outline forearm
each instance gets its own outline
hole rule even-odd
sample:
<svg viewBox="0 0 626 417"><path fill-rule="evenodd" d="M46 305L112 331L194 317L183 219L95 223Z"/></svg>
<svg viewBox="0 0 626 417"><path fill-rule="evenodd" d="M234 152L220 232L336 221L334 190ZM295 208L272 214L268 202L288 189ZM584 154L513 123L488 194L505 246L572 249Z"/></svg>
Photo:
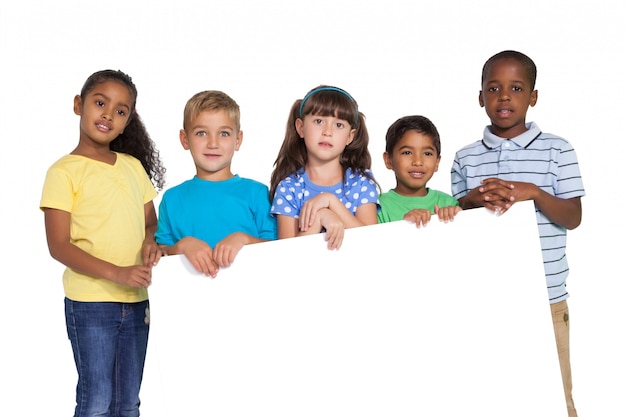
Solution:
<svg viewBox="0 0 626 417"><path fill-rule="evenodd" d="M330 205L329 209L338 216L341 221L345 226L345 228L351 228L374 224L378 223L376 208L376 204L372 203L368 203L358 207L356 213L353 214L338 200Z"/></svg>
<svg viewBox="0 0 626 417"><path fill-rule="evenodd" d="M234 244L239 244L242 246L268 241L265 239L261 239L243 232L234 232L226 238Z"/></svg>
<svg viewBox="0 0 626 417"><path fill-rule="evenodd" d="M458 198L459 205L463 210L477 208L483 206L477 204L473 201L471 201L467 194L466 196Z"/></svg>
<svg viewBox="0 0 626 417"><path fill-rule="evenodd" d="M539 188L537 194L534 200L536 207L551 221L567 229L572 230L579 226L582 218L582 211L581 202L579 197L568 199L562 199L549 194Z"/></svg>
<svg viewBox="0 0 626 417"><path fill-rule="evenodd" d="M119 271L119 267L111 263L98 258L88 253L71 243L67 242L62 244L53 244L49 245L50 253L53 258L69 268L82 274L114 281Z"/></svg>

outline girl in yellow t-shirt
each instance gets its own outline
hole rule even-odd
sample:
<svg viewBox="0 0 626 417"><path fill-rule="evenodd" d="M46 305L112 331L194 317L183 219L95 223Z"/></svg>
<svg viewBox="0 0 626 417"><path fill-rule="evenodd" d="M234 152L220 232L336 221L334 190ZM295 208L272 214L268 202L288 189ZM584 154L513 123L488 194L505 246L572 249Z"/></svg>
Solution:
<svg viewBox="0 0 626 417"><path fill-rule="evenodd" d="M164 183L164 169L154 145L135 109L137 90L130 77L121 71L105 70L92 74L74 100L74 111L80 118L80 132L78 145L71 153L62 157L48 169L39 206L44 212L48 246L52 257L66 266L63 278L67 332L72 346L78 374L75 416L94 415L120 415L119 410L132 410L131 415L138 415L140 389L149 332L149 306L147 288L151 282L151 270L161 257L161 251L153 239L157 223L153 200Z"/></svg>

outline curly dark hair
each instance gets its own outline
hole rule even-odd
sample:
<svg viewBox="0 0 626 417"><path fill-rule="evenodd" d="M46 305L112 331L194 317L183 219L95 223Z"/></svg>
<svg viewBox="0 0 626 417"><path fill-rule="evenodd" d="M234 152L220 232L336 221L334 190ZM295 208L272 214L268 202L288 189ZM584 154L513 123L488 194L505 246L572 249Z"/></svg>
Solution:
<svg viewBox="0 0 626 417"><path fill-rule="evenodd" d="M123 133L110 143L110 148L112 151L129 154L139 160L153 183L158 190L162 190L165 183L165 174L166 170L162 163L160 156L155 144L152 140L147 131L144 124L135 108L137 99L137 90L130 76L119 70L103 70L94 73L88 78L81 89L80 95L83 100L86 96L95 86L107 81L115 81L127 87L132 97L131 113L128 124L125 128Z"/></svg>

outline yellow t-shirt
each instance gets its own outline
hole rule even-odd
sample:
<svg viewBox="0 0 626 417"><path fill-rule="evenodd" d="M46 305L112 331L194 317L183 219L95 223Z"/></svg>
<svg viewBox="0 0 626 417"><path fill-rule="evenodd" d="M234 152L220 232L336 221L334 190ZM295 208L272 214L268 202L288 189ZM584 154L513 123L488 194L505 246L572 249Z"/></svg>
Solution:
<svg viewBox="0 0 626 417"><path fill-rule="evenodd" d="M71 242L83 250L98 258L120 266L126 266L142 264L141 248L145 235L145 204L154 199L157 193L140 162L136 158L118 152L116 162L112 165L77 155L66 155L53 164L48 170L43 189L40 208L51 208L65 211L71 214L70 234ZM75 301L124 302L136 302L146 300L148 296L147 290L120 285L108 280L79 273L67 267L63 275L65 296Z"/></svg>

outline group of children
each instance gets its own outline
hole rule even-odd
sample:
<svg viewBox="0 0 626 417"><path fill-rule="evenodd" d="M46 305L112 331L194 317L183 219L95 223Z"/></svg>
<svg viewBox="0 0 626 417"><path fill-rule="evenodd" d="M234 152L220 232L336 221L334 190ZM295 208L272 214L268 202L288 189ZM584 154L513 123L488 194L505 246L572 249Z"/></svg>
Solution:
<svg viewBox="0 0 626 417"><path fill-rule="evenodd" d="M396 176L396 187L382 194L371 170L368 129L355 99L345 90L331 86L318 86L292 104L285 133L268 186L231 172L231 160L243 141L238 104L222 91L203 91L190 98L185 107L180 142L189 151L196 167L196 176L164 192L157 214L152 201L164 184L164 170L154 145L135 109L137 91L130 77L120 71L104 70L91 75L74 101L74 112L80 116L79 146L49 167L39 207L44 211L47 238L51 256L65 265L64 279L66 324L78 372L75 416L98 415L139 416L139 393L148 339L149 309L147 288L151 283L151 271L162 255L184 254L198 271L212 277L231 264L244 245L323 232L329 250L342 246L345 229L405 219L419 226L427 224L435 213L440 221L451 221L461 209L484 207L503 214L517 201L534 200L569 416L577 415L571 398L566 280L568 269L565 254L566 229L576 228L581 220L581 201L584 192L575 152L565 139L541 132L535 123L526 123L526 111L537 102L536 66L528 56L515 51L502 51L484 64L479 102L485 108L491 122L481 139L457 152L452 169L452 195L428 188L428 182L440 166L441 141L435 125L423 115L398 118L387 130L384 163Z"/></svg>

